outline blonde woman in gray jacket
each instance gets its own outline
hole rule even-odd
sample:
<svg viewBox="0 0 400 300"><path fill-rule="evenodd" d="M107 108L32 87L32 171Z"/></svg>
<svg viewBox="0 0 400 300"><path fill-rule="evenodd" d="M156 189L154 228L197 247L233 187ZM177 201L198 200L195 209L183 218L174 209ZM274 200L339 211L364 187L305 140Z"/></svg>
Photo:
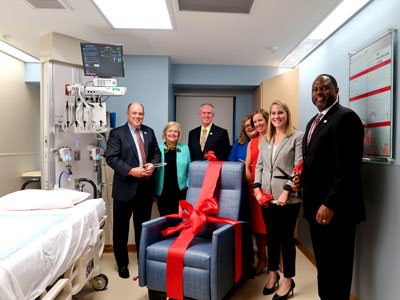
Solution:
<svg viewBox="0 0 400 300"><path fill-rule="evenodd" d="M290 179L278 178L274 177L284 175L276 168L278 167L288 174L293 176L293 169L302 159L302 147L303 133L294 129L292 125L291 115L287 104L276 99L271 105L267 133L261 144L255 172L254 189L254 194L258 202L262 205L262 190L267 194L272 194L273 198L268 205L262 206L262 211L265 224L268 234L267 240L268 256L268 266L270 273L270 277L263 289L263 295L271 294L278 290L272 299L285 299L293 292L295 284L292 278L295 276L295 258L296 252L295 247L294 232L297 219L301 205L301 199L293 194L290 187L291 183ZM280 250L282 247L283 267L284 278L279 288L279 283L280 277L278 273L279 267Z"/></svg>

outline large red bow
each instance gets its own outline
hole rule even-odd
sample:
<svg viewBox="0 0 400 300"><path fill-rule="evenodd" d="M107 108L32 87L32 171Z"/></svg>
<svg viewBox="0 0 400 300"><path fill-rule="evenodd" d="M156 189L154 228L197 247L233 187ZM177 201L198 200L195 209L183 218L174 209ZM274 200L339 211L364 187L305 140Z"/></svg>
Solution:
<svg viewBox="0 0 400 300"><path fill-rule="evenodd" d="M241 256L242 258L241 237L241 229L240 222L235 220L219 217L209 216L206 214L217 214L220 210L216 199L212 197L223 162L210 162L205 175L203 185L195 207L185 200L181 200L179 203L180 206L178 214L172 214L163 217L168 217L181 218L187 220L182 222L175 227L170 227L160 232L165 236L182 230L180 234L169 248L167 256L167 297L175 299L183 299L183 264L185 251L196 234L200 233L206 222L230 224L234 226L235 238L235 283L240 279L242 271Z"/></svg>

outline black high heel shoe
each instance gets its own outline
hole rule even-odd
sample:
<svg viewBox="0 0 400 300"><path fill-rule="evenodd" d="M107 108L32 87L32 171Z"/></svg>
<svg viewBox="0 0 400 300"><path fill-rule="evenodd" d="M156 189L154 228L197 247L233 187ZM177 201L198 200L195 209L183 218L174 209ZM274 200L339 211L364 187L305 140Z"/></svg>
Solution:
<svg viewBox="0 0 400 300"><path fill-rule="evenodd" d="M293 297L294 293L295 283L293 279L291 280L291 285L289 290L286 294L281 296L276 293L273 297L272 299L275 300L286 300L291 292Z"/></svg>
<svg viewBox="0 0 400 300"><path fill-rule="evenodd" d="M263 291L263 295L269 295L273 293L279 285L280 276L278 272L277 275L277 277L275 282L272 288L268 288L264 286Z"/></svg>

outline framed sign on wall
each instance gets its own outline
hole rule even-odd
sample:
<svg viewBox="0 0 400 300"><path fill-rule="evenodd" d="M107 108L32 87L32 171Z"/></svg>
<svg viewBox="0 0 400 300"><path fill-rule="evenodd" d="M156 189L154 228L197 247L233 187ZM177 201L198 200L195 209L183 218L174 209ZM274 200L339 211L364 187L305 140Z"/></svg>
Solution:
<svg viewBox="0 0 400 300"><path fill-rule="evenodd" d="M362 121L365 129L364 140L364 161L383 163L389 163L393 162L392 147L393 149L393 70L394 66L393 59L393 55L395 31L391 30L354 52L349 53L349 96L350 108L358 114Z"/></svg>

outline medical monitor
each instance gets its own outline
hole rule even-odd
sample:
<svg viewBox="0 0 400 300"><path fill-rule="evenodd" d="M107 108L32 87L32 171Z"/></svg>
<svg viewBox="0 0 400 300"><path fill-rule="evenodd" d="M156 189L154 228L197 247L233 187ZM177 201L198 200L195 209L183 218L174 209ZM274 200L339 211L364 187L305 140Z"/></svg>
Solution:
<svg viewBox="0 0 400 300"><path fill-rule="evenodd" d="M124 77L124 65L123 52L122 45L108 44L85 43L81 43L81 49L84 71L85 76L92 76L106 78L120 77Z"/></svg>

